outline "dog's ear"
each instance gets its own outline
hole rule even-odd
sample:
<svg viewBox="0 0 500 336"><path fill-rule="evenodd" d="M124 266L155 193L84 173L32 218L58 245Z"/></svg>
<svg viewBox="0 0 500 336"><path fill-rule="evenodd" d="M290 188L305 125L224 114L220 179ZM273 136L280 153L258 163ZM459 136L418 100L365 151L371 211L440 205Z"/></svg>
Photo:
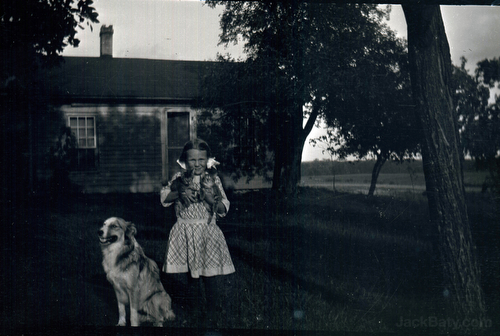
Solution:
<svg viewBox="0 0 500 336"><path fill-rule="evenodd" d="M127 222L126 235L130 237L134 237L135 236L137 232L136 228L134 224L130 222Z"/></svg>

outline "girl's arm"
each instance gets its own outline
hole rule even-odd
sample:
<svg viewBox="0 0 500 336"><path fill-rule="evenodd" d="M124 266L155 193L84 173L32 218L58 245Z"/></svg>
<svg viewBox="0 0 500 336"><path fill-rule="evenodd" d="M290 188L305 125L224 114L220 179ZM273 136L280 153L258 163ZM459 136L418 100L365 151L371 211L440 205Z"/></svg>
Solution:
<svg viewBox="0 0 500 336"><path fill-rule="evenodd" d="M166 203L170 203L170 204L174 202L178 197L179 199L179 192L177 191L170 191L166 197L165 198L164 202Z"/></svg>
<svg viewBox="0 0 500 336"><path fill-rule="evenodd" d="M171 188L172 184L175 179L180 176L180 173L176 173L166 186L163 187L160 192L160 198L161 204L165 207L172 205L175 200L179 197L178 191L172 191Z"/></svg>
<svg viewBox="0 0 500 336"><path fill-rule="evenodd" d="M230 203L225 193L220 179L218 175L215 178L215 184L219 190L222 198L221 199L218 203L217 206L217 212L220 217L224 217L227 213L229 209Z"/></svg>
<svg viewBox="0 0 500 336"><path fill-rule="evenodd" d="M165 207L166 207L170 206L173 202L173 200L170 194L175 193L177 192L172 192L169 185L166 186L162 187L162 188L160 192L160 198L161 204Z"/></svg>

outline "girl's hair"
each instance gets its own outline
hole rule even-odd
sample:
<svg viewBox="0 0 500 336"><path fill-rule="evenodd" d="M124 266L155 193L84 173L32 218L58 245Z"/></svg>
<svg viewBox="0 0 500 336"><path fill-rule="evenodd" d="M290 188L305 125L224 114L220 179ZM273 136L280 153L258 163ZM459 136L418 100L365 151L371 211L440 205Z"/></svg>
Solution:
<svg viewBox="0 0 500 336"><path fill-rule="evenodd" d="M180 156L179 161L185 163L187 158L187 151L191 150L192 149L196 149L202 151L206 151L207 153L207 158L211 158L211 151L209 146L204 140L197 138L198 139L191 140L185 143L183 150Z"/></svg>

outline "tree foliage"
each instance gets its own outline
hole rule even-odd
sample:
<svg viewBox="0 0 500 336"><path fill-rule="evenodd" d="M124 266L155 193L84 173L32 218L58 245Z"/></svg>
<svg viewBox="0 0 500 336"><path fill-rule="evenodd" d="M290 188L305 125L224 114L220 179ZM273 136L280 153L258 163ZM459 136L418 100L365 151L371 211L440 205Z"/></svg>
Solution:
<svg viewBox="0 0 500 336"><path fill-rule="evenodd" d="M414 109L412 101L408 67L406 41L396 38L393 32L386 28L378 30L378 37L362 56L345 66L337 79L339 84L330 87L328 108L336 113L326 114L325 121L328 127L327 134L319 138L310 140L313 145L319 141L328 144L328 150L333 154L341 158L354 157L359 159L375 157L377 162L374 166L369 194L373 195L377 178L383 164L388 160L402 161L413 157L419 150L419 132L414 116Z"/></svg>
<svg viewBox="0 0 500 336"><path fill-rule="evenodd" d="M478 63L475 72L475 76L470 75L465 69L466 60L463 57L461 67L456 69L456 76L460 76L460 80L456 81L462 85L457 88L457 98L456 105L459 116L461 136L464 152L471 157L476 160L476 164L479 169L485 169L489 171L491 182L497 192L500 192L500 135L498 131L500 128L500 97L496 97L495 101L491 104L489 104L490 93L488 88L493 88L500 80L500 60L495 58L491 60L486 59Z"/></svg>
<svg viewBox="0 0 500 336"><path fill-rule="evenodd" d="M500 82L500 58L494 58L490 60L486 59L478 62L476 72L476 77L483 83L489 87L492 88Z"/></svg>
<svg viewBox="0 0 500 336"><path fill-rule="evenodd" d="M91 28L93 23L98 23L97 14L92 6L92 0L27 0L23 1L5 0L0 4L0 58L2 59L0 71L0 95L1 123L4 127L4 140L1 150L2 162L10 162L2 166L2 197L22 197L35 187L36 155L39 151L38 144L49 128L55 128L56 134L61 125L54 126L54 111L48 107L44 87L40 85L38 74L41 67L56 66L62 59L61 53L66 46L78 47L79 41L76 37L78 27L83 28L85 24Z"/></svg>
<svg viewBox="0 0 500 336"><path fill-rule="evenodd" d="M92 28L92 23L98 23L97 14L92 6L93 0L29 0L25 1L5 0L0 7L0 32L0 52L2 56L4 66L2 78L7 78L14 75L12 71L19 71L26 66L32 69L34 60L40 61L44 64L52 65L61 60L60 54L66 46L78 47L79 41L76 37L78 27L83 29L82 23Z"/></svg>
<svg viewBox="0 0 500 336"><path fill-rule="evenodd" d="M346 68L342 75L344 75L343 85L333 88L328 103L328 107L336 112L327 115L325 120L328 126L337 130L335 134L337 144L344 144L339 148L334 150L342 159L350 155L363 158L371 154L388 157L392 155L395 160L401 160L406 156L410 156L418 150L418 134L416 130L407 62L407 52L404 44L388 34L385 40L381 40L377 47L372 48L372 53Z"/></svg>
<svg viewBox="0 0 500 336"><path fill-rule="evenodd" d="M388 12L372 4L344 4L264 1L248 2L217 1L208 3L212 6L225 5L220 23L222 31L220 38L220 44L237 43L243 41L247 59L236 66L241 66L237 76L229 71L221 71L205 85L204 106L221 120L238 127L238 120L249 118L255 126L253 134L255 138L249 140L249 146L257 148L256 158L271 158L273 169L273 188L293 195L300 179L300 164L304 142L319 117L337 112L327 108L330 86L339 84L340 72L349 64L362 57L380 36L378 32L382 24L382 19ZM221 57L223 63L237 63L229 57Z"/></svg>
<svg viewBox="0 0 500 336"><path fill-rule="evenodd" d="M272 100L272 92L265 90L266 79L262 71L254 71L257 67L253 61L237 62L229 56L218 56L218 63L210 68L202 86L202 91L204 112L199 115L197 132L200 137L210 141L214 155L222 161L224 170L235 178L245 176L250 179L256 174L264 176L272 169L272 163L269 159L267 154L272 145L268 134L273 131L273 125L269 123L270 117L269 101Z"/></svg>

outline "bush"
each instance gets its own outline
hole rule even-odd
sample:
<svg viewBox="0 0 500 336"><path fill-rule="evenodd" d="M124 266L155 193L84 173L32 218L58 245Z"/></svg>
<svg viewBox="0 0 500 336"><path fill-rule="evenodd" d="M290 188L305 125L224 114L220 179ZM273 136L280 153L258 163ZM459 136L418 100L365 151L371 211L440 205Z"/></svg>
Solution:
<svg viewBox="0 0 500 336"><path fill-rule="evenodd" d="M62 125L58 139L50 149L49 152L49 160L52 173L50 180L50 193L54 196L69 194L79 190L79 187L72 183L69 177L70 170L77 158L77 141L70 128Z"/></svg>

